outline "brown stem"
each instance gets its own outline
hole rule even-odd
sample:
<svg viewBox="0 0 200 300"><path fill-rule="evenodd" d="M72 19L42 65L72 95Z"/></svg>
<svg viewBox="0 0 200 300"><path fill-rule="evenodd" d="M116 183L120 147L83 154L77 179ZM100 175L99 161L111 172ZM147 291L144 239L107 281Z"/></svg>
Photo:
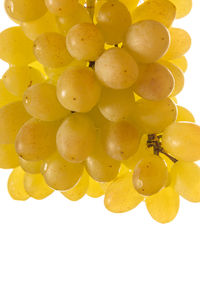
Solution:
<svg viewBox="0 0 200 300"><path fill-rule="evenodd" d="M88 11L90 16L91 16L92 21L93 21L94 15L95 4L95 0L86 0L86 4L85 7L86 7Z"/></svg>

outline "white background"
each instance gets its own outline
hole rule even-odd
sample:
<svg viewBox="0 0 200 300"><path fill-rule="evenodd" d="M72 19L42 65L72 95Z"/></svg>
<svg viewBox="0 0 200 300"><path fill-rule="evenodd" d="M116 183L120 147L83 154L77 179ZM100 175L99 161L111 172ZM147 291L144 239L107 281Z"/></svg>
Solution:
<svg viewBox="0 0 200 300"><path fill-rule="evenodd" d="M6 190L6 183L9 172L1 170L0 175L0 299L5 300L83 300L142 300L176 300L183 299L200 300L200 287L199 283L200 275L200 204L192 204L182 199L178 217L171 223L167 225L161 225L153 221L146 210L144 203L129 213L118 215L112 214L104 209L103 198L91 199L87 197L80 201L75 203L69 201L57 193L43 201L30 200L26 202L16 202L10 199ZM178 98L180 105L186 105L194 114L200 124L200 99L199 95L200 77L200 47L199 43L200 29L200 0L194 0L194 7L190 16L178 22L177 26L187 29L192 36L193 42L192 49L187 56L189 63L189 68L186 74L186 81L185 88ZM3 0L0 0L0 30L12 25L11 21L7 18L3 9ZM0 62L0 71L2 75L6 69L6 65Z"/></svg>

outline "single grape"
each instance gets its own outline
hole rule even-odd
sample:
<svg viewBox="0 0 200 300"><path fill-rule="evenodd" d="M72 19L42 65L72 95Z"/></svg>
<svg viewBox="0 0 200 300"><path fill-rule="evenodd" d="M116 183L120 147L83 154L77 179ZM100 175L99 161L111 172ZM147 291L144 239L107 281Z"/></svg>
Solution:
<svg viewBox="0 0 200 300"><path fill-rule="evenodd" d="M29 196L25 190L24 185L24 181L25 173L21 167L18 167L14 169L10 175L8 181L8 191L11 197L15 200L19 200L24 201L28 199L29 197Z"/></svg>
<svg viewBox="0 0 200 300"><path fill-rule="evenodd" d="M21 98L19 97L17 97L10 93L8 91L6 88L2 79L0 79L0 108L6 105L14 102L21 101Z"/></svg>
<svg viewBox="0 0 200 300"><path fill-rule="evenodd" d="M36 174L40 173L42 164L42 161L29 161L25 160L21 157L19 157L18 160L21 167L25 172L32 174Z"/></svg>
<svg viewBox="0 0 200 300"><path fill-rule="evenodd" d="M15 168L18 166L19 166L19 162L18 155L16 153L14 144L0 144L0 168L4 169L8 169Z"/></svg>
<svg viewBox="0 0 200 300"><path fill-rule="evenodd" d="M187 109L179 105L177 105L178 114L176 122L177 120L177 122L182 121L191 122L195 123L195 119L192 113Z"/></svg>
<svg viewBox="0 0 200 300"><path fill-rule="evenodd" d="M100 182L95 181L93 178L89 177L89 184L87 192L87 195L93 198L97 198L101 197L105 193L103 188Z"/></svg>
<svg viewBox="0 0 200 300"><path fill-rule="evenodd" d="M37 200L41 200L47 197L53 193L53 191L46 183L42 175L40 174L34 174L26 173L24 177L24 187L28 195L33 198Z"/></svg>
<svg viewBox="0 0 200 300"><path fill-rule="evenodd" d="M188 15L192 8L192 0L170 0L176 7L176 17L177 19L185 17L187 15Z"/></svg>
<svg viewBox="0 0 200 300"><path fill-rule="evenodd" d="M178 67L184 72L186 72L188 67L188 63L186 58L185 56L181 56L177 58L170 61L172 63Z"/></svg>
<svg viewBox="0 0 200 300"><path fill-rule="evenodd" d="M47 7L49 11L53 14L57 16L64 17L69 15L77 13L76 12L76 10L78 6L78 1L76 0L44 0Z"/></svg>

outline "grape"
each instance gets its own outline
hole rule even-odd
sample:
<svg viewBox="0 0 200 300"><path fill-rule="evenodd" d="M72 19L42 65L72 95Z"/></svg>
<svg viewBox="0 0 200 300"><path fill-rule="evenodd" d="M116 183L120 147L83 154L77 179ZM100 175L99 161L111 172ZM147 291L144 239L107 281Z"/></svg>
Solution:
<svg viewBox="0 0 200 300"><path fill-rule="evenodd" d="M176 7L176 17L177 19L182 18L188 14L189 14L189 13L192 8L192 0L170 0Z"/></svg>
<svg viewBox="0 0 200 300"><path fill-rule="evenodd" d="M7 29L0 33L0 59L1 59L8 63L12 65L17 65L19 66L28 64L35 60L32 49L33 45L32 41L31 41L26 37L24 33L20 27L12 27Z"/></svg>
<svg viewBox="0 0 200 300"><path fill-rule="evenodd" d="M42 83L40 84L36 84L28 88L24 94L23 100L24 106L28 113L32 116L41 120L46 121L53 121L61 119L67 116L70 113L65 108L61 106L57 98L56 91L56 87L53 85L46 83Z"/></svg>
<svg viewBox="0 0 200 300"><path fill-rule="evenodd" d="M72 188L62 193L65 197L72 201L77 201L81 199L86 193L88 189L89 183L89 177L86 171L84 170L82 175L77 184Z"/></svg>
<svg viewBox="0 0 200 300"><path fill-rule="evenodd" d="M103 88L102 91L100 100L98 106L100 111L104 117L110 121L115 122L120 121L126 119L131 115L135 108L135 104L134 95L132 89L115 90L113 89L107 88Z"/></svg>
<svg viewBox="0 0 200 300"><path fill-rule="evenodd" d="M55 150L56 146L56 134L58 127L60 123L58 122L46 122L42 121L32 118L23 125L19 131L16 138L16 150L19 156L26 160L31 161L37 161L42 160L49 156Z"/></svg>
<svg viewBox="0 0 200 300"><path fill-rule="evenodd" d="M30 117L26 112L24 108L23 103L20 101L12 103L11 103L5 106L0 109L0 144L14 144L16 136L18 132L21 127Z"/></svg>
<svg viewBox="0 0 200 300"><path fill-rule="evenodd" d="M57 68L60 67L65 66L70 63L72 59L67 50L66 47L65 37L62 35L58 33L54 32L46 32L38 37L35 41L34 44L34 54L37 60L42 64L47 67Z"/></svg>
<svg viewBox="0 0 200 300"><path fill-rule="evenodd" d="M31 174L35 174L40 173L41 168L42 164L42 161L29 161L22 159L24 158L19 157L19 160L18 158L21 167L24 171Z"/></svg>
<svg viewBox="0 0 200 300"><path fill-rule="evenodd" d="M56 190L65 191L72 188L77 183L81 176L83 172L83 165L78 163L74 164L66 161L59 155L55 153L49 157L49 158L45 160L42 169L42 173L47 184L52 188Z"/></svg>
<svg viewBox="0 0 200 300"><path fill-rule="evenodd" d="M174 86L174 79L170 71L165 67L158 63L153 63L149 64L141 64L139 68L139 75L137 80L134 85L134 91L140 96L145 99L152 100L161 100L166 98L172 93Z"/></svg>
<svg viewBox="0 0 200 300"><path fill-rule="evenodd" d="M130 26L126 35L125 41L125 45L131 53L136 60L143 63L151 63L156 61L164 55L168 49L170 42L170 37L168 29L162 24L156 21L152 20L145 20L134 24Z"/></svg>
<svg viewBox="0 0 200 300"><path fill-rule="evenodd" d="M17 168L13 170L9 177L8 182L8 191L11 197L15 200L19 200L24 201L28 199L29 197L29 196L25 190L24 187L24 179L25 173L22 169L21 167L17 167Z"/></svg>
<svg viewBox="0 0 200 300"><path fill-rule="evenodd" d="M129 211L133 209L138 205L144 200L143 196L138 193L137 192L134 188L132 182L132 176L133 175L129 174L127 175L119 178L109 185L105 194L104 202L105 208L114 213L121 213Z"/></svg>
<svg viewBox="0 0 200 300"><path fill-rule="evenodd" d="M18 155L16 153L14 144L0 144L0 168L6 169L17 168L15 167L19 166L19 162Z"/></svg>
<svg viewBox="0 0 200 300"><path fill-rule="evenodd" d="M146 196L150 196L157 193L158 192L163 188L164 188L167 183L168 177L168 170L166 165L163 159L158 156L154 155L150 155L147 157L145 157L140 160L136 166L134 170L133 177L133 184L137 192L141 194Z"/></svg>
<svg viewBox="0 0 200 300"><path fill-rule="evenodd" d="M146 133L150 134L163 132L164 129L176 120L177 116L177 109L175 104L174 101L169 98L168 98L158 101L153 101L142 99L138 100L135 105L135 109L133 113L133 118L139 127Z"/></svg>
<svg viewBox="0 0 200 300"><path fill-rule="evenodd" d="M87 112L91 110L95 106L99 100L101 91L101 87L95 76L94 71L90 68L78 66L74 66L67 69L61 76L58 81L57 86L57 96L61 104L66 108L73 111L82 112Z"/></svg>
<svg viewBox="0 0 200 300"><path fill-rule="evenodd" d="M26 173L24 177L24 186L26 191L29 196L37 200L41 200L47 197L53 193L53 191L46 183L42 175L40 174L32 174Z"/></svg>
<svg viewBox="0 0 200 300"><path fill-rule="evenodd" d="M29 22L30 21L35 20L41 17L46 13L47 9L44 3L44 0L30 0L32 1L24 0L5 0L5 9L7 13L10 17L19 21Z"/></svg>
<svg viewBox="0 0 200 300"><path fill-rule="evenodd" d="M128 52L123 49L117 48L113 48L104 52L97 60L95 64L95 71L98 78L105 86L115 89L125 89L131 87L135 82L137 78L138 74L138 67L135 61Z"/></svg>
<svg viewBox="0 0 200 300"><path fill-rule="evenodd" d="M176 216L178 212L179 208L179 197L178 193L174 191L175 190L171 187L166 187L168 188L163 189L158 193L152 196L146 198L146 205L149 212L153 219L160 223L164 224L169 222L173 220Z"/></svg>
<svg viewBox="0 0 200 300"><path fill-rule="evenodd" d="M121 0L121 1L129 10L130 11L131 11L136 8L139 2L139 0Z"/></svg>
<svg viewBox="0 0 200 300"><path fill-rule="evenodd" d="M184 72L186 72L188 67L188 63L186 58L184 57L186 56L181 56L173 60L171 60L171 64L172 63L178 67Z"/></svg>
<svg viewBox="0 0 200 300"><path fill-rule="evenodd" d="M19 98L21 97L17 97L8 92L8 90L6 88L2 79L0 79L0 108L8 104L22 100Z"/></svg>
<svg viewBox="0 0 200 300"><path fill-rule="evenodd" d="M100 183L95 181L93 178L89 177L89 184L87 192L87 195L93 198L97 198L102 196L105 193L103 188L101 184Z"/></svg>
<svg viewBox="0 0 200 300"><path fill-rule="evenodd" d="M189 34L184 30L179 28L170 28L170 32L171 40L170 46L167 52L163 58L163 59L168 60L172 60L180 57L183 55L190 49L191 45L191 38Z"/></svg>
<svg viewBox="0 0 200 300"><path fill-rule="evenodd" d="M97 106L93 108L88 114L89 118L90 117L94 124L96 129L102 133L107 130L107 129L111 122L103 116L98 107Z"/></svg>
<svg viewBox="0 0 200 300"><path fill-rule="evenodd" d="M108 155L114 159L119 161L126 160L134 154L137 150L139 145L140 139L140 134L138 130L135 126L135 125L130 123L126 121L122 121L120 122L114 123L109 126L105 139L105 148Z"/></svg>
<svg viewBox="0 0 200 300"><path fill-rule="evenodd" d="M128 28L131 24L131 16L128 10L124 4L119 1L111 0L109 1L108 1L103 4L98 12L97 19L97 25L102 32L105 38L106 43L111 44L117 44L123 41L124 36Z"/></svg>
<svg viewBox="0 0 200 300"><path fill-rule="evenodd" d="M191 112L185 108L181 106L177 105L178 112L177 121L180 121L193 122L194 124L195 120L195 119Z"/></svg>
<svg viewBox="0 0 200 300"><path fill-rule="evenodd" d="M70 162L74 162L75 163L84 161L92 152L95 146L96 138L96 130L93 123L90 118L86 115L78 114L73 114L67 118L62 124L59 128L57 134L57 147L58 151L62 157L66 160Z"/></svg>
<svg viewBox="0 0 200 300"><path fill-rule="evenodd" d="M174 165L171 171L172 184L177 193L181 195L181 196L189 201L194 202L200 202L200 167L194 163L190 162L186 162L180 161L175 164Z"/></svg>
<svg viewBox="0 0 200 300"><path fill-rule="evenodd" d="M197 125L193 123L187 122L176 122L171 125L165 129L162 140L163 146L166 151L177 159L179 160L190 161L195 161L200 160L200 126ZM187 142L187 147L186 145Z"/></svg>
<svg viewBox="0 0 200 300"><path fill-rule="evenodd" d="M166 0L148 0L142 4L137 7L133 12L133 21L134 23L139 21L146 20L155 20L163 24L167 27L170 27L174 20L176 15L176 8L174 4L170 1Z"/></svg>
<svg viewBox="0 0 200 300"><path fill-rule="evenodd" d="M78 5L78 1L76 0L44 0L46 5L48 9L51 13L56 15L57 16L64 17L69 15L73 13L74 15L76 12L76 10Z"/></svg>
<svg viewBox="0 0 200 300"><path fill-rule="evenodd" d="M5 85L5 86L9 92L16 96L22 97L26 89L31 86L37 83L43 82L44 80L43 76L41 74L37 69L27 66L25 67L10 67L7 71L3 76L3 81Z"/></svg>

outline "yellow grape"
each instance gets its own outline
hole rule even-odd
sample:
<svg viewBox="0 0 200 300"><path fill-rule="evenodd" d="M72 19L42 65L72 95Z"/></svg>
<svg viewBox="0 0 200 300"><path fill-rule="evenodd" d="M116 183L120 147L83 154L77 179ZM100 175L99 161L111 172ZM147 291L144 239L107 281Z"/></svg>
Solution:
<svg viewBox="0 0 200 300"><path fill-rule="evenodd" d="M176 15L176 8L174 4L170 1L166 0L165 1L161 0L148 0L137 7L133 12L133 22L135 23L139 21L146 20L155 20L163 24L167 27L170 27L174 20Z"/></svg>
<svg viewBox="0 0 200 300"><path fill-rule="evenodd" d="M163 159L160 157L156 155L150 155L147 157L145 157L140 160L136 166L134 170L133 177L133 184L135 188L138 193L146 196L150 196L157 193L158 192L163 188L166 186L168 178L168 171L167 166Z"/></svg>
<svg viewBox="0 0 200 300"><path fill-rule="evenodd" d="M47 197L53 193L53 191L46 183L42 175L40 174L34 174L26 173L24 177L24 187L28 195L33 198L37 200L41 200Z"/></svg>
<svg viewBox="0 0 200 300"><path fill-rule="evenodd" d="M87 195L93 198L97 198L102 196L105 193L103 188L101 184L101 183L95 181L93 178L89 177L89 184L87 192Z"/></svg>
<svg viewBox="0 0 200 300"><path fill-rule="evenodd" d="M121 213L129 211L133 209L144 200L144 197L137 192L134 188L132 182L132 176L133 175L129 174L128 175L118 178L113 182L110 184L106 191L104 200L104 204L106 208L110 211L114 213Z"/></svg>
<svg viewBox="0 0 200 300"><path fill-rule="evenodd" d="M146 133L150 134L163 132L164 129L176 120L177 116L177 110L176 105L173 100L169 99L171 98L167 98L159 101L153 101L142 99L138 100L135 105L135 109L133 113L133 118L137 125Z"/></svg>
<svg viewBox="0 0 200 300"><path fill-rule="evenodd" d="M14 144L0 144L0 168L6 169L17 168L15 167L19 166L19 162L18 155L16 153Z"/></svg>
<svg viewBox="0 0 200 300"><path fill-rule="evenodd" d="M41 17L46 13L47 9L45 5L44 0L30 0L32 1L24 0L5 0L4 4L6 12L10 17L19 21L23 21L28 22L34 20L35 20Z"/></svg>
<svg viewBox="0 0 200 300"><path fill-rule="evenodd" d="M171 40L170 46L167 52L164 56L163 59L168 60L172 60L178 58L182 56L190 49L191 45L191 38L189 34L184 30L179 28L171 28L169 29Z"/></svg>
<svg viewBox="0 0 200 300"><path fill-rule="evenodd" d="M32 116L38 119L45 121L53 121L61 119L65 117L69 114L69 111L64 108L59 102L57 98L56 92L56 88L54 85L43 82L45 83L36 84L28 88L24 94L23 100L24 106L27 112Z"/></svg>
<svg viewBox="0 0 200 300"><path fill-rule="evenodd" d="M185 17L187 15L188 15L192 8L192 0L170 0L176 7L176 17L177 19Z"/></svg>
<svg viewBox="0 0 200 300"><path fill-rule="evenodd" d="M97 16L97 25L102 32L104 36L106 43L111 44L117 44L123 41L124 36L126 32L131 24L131 16L126 6L122 3L119 1L111 0L106 2L101 6Z"/></svg>
<svg viewBox="0 0 200 300"><path fill-rule="evenodd" d="M21 97L17 97L10 93L8 91L6 88L2 79L0 79L0 108L8 104L22 100L19 98Z"/></svg>
<svg viewBox="0 0 200 300"><path fill-rule="evenodd" d="M171 171L172 185L176 192L189 201L194 202L200 202L200 167L194 163L192 162L186 162L180 161L176 163L175 163Z"/></svg>
<svg viewBox="0 0 200 300"><path fill-rule="evenodd" d="M75 14L78 5L78 1L76 0L44 0L47 7L50 12L55 15L58 16L64 17L69 15L71 14Z"/></svg>
<svg viewBox="0 0 200 300"><path fill-rule="evenodd" d="M15 200L19 200L24 201L28 199L29 197L29 196L25 190L24 185L24 181L25 173L22 169L21 167L17 167L17 168L13 170L9 177L8 182L8 191L11 197Z"/></svg>
<svg viewBox="0 0 200 300"><path fill-rule="evenodd" d="M42 121L32 118L23 125L19 131L16 138L16 150L19 156L26 160L33 161L37 161L42 160L49 156L56 148L56 134L58 127L60 123L58 122L46 122Z"/></svg>
<svg viewBox="0 0 200 300"><path fill-rule="evenodd" d="M101 87L95 75L94 71L90 68L78 66L74 66L66 69L66 70L61 76L58 81L57 86L57 95L60 102L64 107L72 111L81 112L87 112L91 110L95 106L99 100L101 91Z"/></svg>
<svg viewBox="0 0 200 300"><path fill-rule="evenodd" d="M139 75L137 80L134 85L134 92L136 93L140 96L145 99L152 100L161 100L167 98L172 92L174 88L174 79L171 72L164 66L158 63L152 63L150 64L141 64L139 67Z"/></svg>
<svg viewBox="0 0 200 300"><path fill-rule="evenodd" d="M67 191L61 193L65 196L65 197L72 201L77 201L81 199L87 192L89 184L89 177L86 171L84 170L82 175L77 184L72 188L67 190Z"/></svg>
<svg viewBox="0 0 200 300"><path fill-rule="evenodd" d="M33 41L40 35L46 32L58 32L58 27L55 16L48 12L45 15L38 19L30 22L23 22L22 21L21 26L26 36Z"/></svg>
<svg viewBox="0 0 200 300"><path fill-rule="evenodd" d="M19 159L18 157L19 163L21 167L25 172L33 174L37 174L40 173L41 168L42 164L42 161L29 161L22 159L24 158L19 157Z"/></svg>
<svg viewBox="0 0 200 300"><path fill-rule="evenodd" d="M20 66L22 65L26 65L34 61L35 59L34 57L32 47L33 49L33 42L26 37L24 33L20 27L12 27L7 29L0 33L0 59L1 59L8 63L12 65L16 65Z"/></svg>
<svg viewBox="0 0 200 300"><path fill-rule="evenodd" d="M58 129L56 141L57 141L57 147L58 151L62 157L66 160L70 162L74 162L75 163L84 161L92 152L95 146L96 138L96 129L91 119L86 115L76 113L69 116L62 124Z"/></svg>
<svg viewBox="0 0 200 300"><path fill-rule="evenodd" d="M156 61L164 55L168 49L170 44L170 37L168 29L162 24L156 21L152 20L144 20L130 26L126 35L125 41L125 45L136 60L143 63L151 63Z"/></svg>
<svg viewBox="0 0 200 300"><path fill-rule="evenodd" d="M119 161L126 160L134 154L137 150L139 145L140 139L140 133L134 124L132 124L126 121L122 121L120 122L114 123L109 126L105 139L105 148L108 155L114 159Z"/></svg>
<svg viewBox="0 0 200 300"><path fill-rule="evenodd" d="M139 2L139 0L123 0L119 1L121 2L128 8L130 12L132 12L134 8L135 9L136 8Z"/></svg>
<svg viewBox="0 0 200 300"><path fill-rule="evenodd" d="M21 127L30 117L26 111L21 100L17 102L11 103L5 106L0 109L0 144L14 144L16 136L18 132Z"/></svg>
<svg viewBox="0 0 200 300"><path fill-rule="evenodd" d="M5 73L2 78L5 85L5 86L9 92L16 96L22 97L27 88L28 88L37 83L43 82L44 78L40 72L36 69L29 66L19 67L14 66L16 67L10 67Z"/></svg>
<svg viewBox="0 0 200 300"><path fill-rule="evenodd" d="M83 172L83 165L78 163L76 163L76 164L65 161L61 156L56 153L55 153L49 157L45 160L41 170L47 185L56 190L65 191L75 186L75 185L79 180L80 179Z"/></svg>
<svg viewBox="0 0 200 300"><path fill-rule="evenodd" d="M176 216L178 212L179 208L179 196L177 192L171 187L166 187L168 188L163 189L158 193L152 196L146 198L146 205L149 212L153 219L160 223L164 223L163 224L171 222Z"/></svg>
<svg viewBox="0 0 200 300"><path fill-rule="evenodd" d="M37 60L42 64L47 67L57 68L62 67L67 65L72 61L72 57L69 54L66 48L66 44L65 37L62 35L58 33L54 32L47 32L41 35L35 40L33 48L34 50L34 54Z"/></svg>
<svg viewBox="0 0 200 300"><path fill-rule="evenodd" d="M171 60L171 64L172 63L178 67L184 72L186 72L188 67L188 63L186 58L185 56L181 56L173 60Z"/></svg>
<svg viewBox="0 0 200 300"><path fill-rule="evenodd" d="M200 126L196 125L195 123L185 122L177 122L170 125L170 126L166 128L163 134L162 142L163 146L166 151L177 159L179 160L190 161L195 161L200 160Z"/></svg>
<svg viewBox="0 0 200 300"><path fill-rule="evenodd" d="M177 120L175 121L182 121L191 122L195 123L195 119L192 113L187 109L181 106L177 105L178 113Z"/></svg>
<svg viewBox="0 0 200 300"><path fill-rule="evenodd" d="M134 110L135 108L135 104L134 95L132 89L115 90L113 89L107 88L103 88L98 106L99 109L103 116L110 121L115 122L123 120L128 118Z"/></svg>
<svg viewBox="0 0 200 300"><path fill-rule="evenodd" d="M138 76L138 67L134 59L128 52L123 49L119 48L113 48L104 52L97 60L95 64L95 71L98 78L105 86L115 89L125 89L131 87L135 82Z"/></svg>

